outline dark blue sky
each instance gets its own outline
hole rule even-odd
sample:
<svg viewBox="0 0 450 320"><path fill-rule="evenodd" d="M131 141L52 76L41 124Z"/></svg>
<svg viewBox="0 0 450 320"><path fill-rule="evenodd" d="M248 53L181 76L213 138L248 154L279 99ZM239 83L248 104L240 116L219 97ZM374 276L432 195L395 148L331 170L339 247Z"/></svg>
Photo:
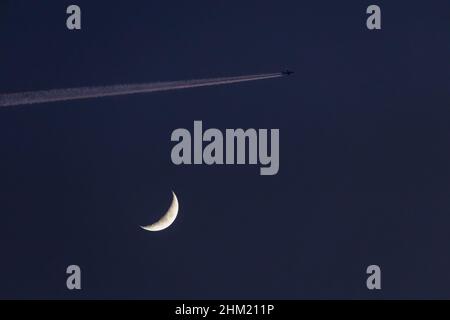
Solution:
<svg viewBox="0 0 450 320"><path fill-rule="evenodd" d="M164 2L160 1L2 1L0 7L0 92L199 78L279 71L289 67L297 72L293 77L221 87L51 104L0 110L0 298L449 298L450 283L450 76L450 2L442 0L426 1L245 1ZM280 173L274 177L260 176L257 166L174 166L170 159L172 131L177 128L192 128L194 120L202 120L206 128L280 128ZM155 221L170 203L170 189L176 190L181 206L179 217L169 231L148 234L137 227ZM371 33L365 26L367 5L376 3L382 7L383 30ZM70 32L65 28L66 6L75 3L82 7L82 31ZM83 291L67 292L65 268L71 264L81 265ZM365 286L367 265L378 264L382 269L382 292L369 292Z"/></svg>

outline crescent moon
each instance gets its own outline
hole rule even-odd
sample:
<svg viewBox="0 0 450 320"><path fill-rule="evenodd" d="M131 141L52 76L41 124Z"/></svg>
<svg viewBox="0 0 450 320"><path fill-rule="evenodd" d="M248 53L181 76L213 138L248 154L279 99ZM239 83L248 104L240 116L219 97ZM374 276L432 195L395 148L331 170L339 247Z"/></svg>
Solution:
<svg viewBox="0 0 450 320"><path fill-rule="evenodd" d="M147 231L149 231L154 232L163 230L167 228L174 222L177 217L179 209L179 205L178 200L176 195L172 190L173 199L171 204L168 210L162 218L156 222L150 225L146 226L141 226L141 228Z"/></svg>

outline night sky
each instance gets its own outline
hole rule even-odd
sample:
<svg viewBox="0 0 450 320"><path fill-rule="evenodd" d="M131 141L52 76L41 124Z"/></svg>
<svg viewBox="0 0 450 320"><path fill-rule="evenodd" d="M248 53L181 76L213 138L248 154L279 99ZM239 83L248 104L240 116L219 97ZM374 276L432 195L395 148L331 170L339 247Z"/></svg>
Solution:
<svg viewBox="0 0 450 320"><path fill-rule="evenodd" d="M189 79L276 72L288 68L297 72L289 77L211 88L36 105L0 110L0 298L56 298L235 299L450 298L450 2L446 0L422 1L181 1L48 1L0 0L0 89L2 93L58 88ZM171 161L171 132L179 127L192 130L194 120L202 120L205 128L280 128L280 172L274 176L259 176L259 166L174 166ZM170 228L160 233L145 232L138 227L156 221L170 205L172 189L180 200L180 216ZM82 31L69 31L66 27L66 7L77 3L82 9ZM82 291L66 290L66 268L73 263L82 268ZM382 291L369 291L366 287L366 266L378 264L382 271ZM366 7L377 3L382 8L382 31L368 31Z"/></svg>

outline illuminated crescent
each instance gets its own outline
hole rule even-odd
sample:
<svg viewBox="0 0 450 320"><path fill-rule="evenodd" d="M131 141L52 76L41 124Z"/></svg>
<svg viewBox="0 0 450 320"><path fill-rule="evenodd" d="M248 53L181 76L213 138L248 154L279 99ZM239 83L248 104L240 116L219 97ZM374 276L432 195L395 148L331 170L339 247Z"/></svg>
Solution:
<svg viewBox="0 0 450 320"><path fill-rule="evenodd" d="M173 199L171 204L168 210L162 218L156 222L150 225L146 226L141 226L141 228L147 231L151 231L154 232L163 230L169 227L175 220L178 214L179 206L178 200L174 192L172 190Z"/></svg>

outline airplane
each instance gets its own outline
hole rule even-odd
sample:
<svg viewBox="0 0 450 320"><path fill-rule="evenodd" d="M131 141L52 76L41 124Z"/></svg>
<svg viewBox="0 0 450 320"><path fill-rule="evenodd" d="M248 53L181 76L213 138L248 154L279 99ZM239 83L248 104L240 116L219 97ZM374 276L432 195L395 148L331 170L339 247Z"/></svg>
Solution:
<svg viewBox="0 0 450 320"><path fill-rule="evenodd" d="M294 73L294 71L289 70L285 70L281 72L283 73L281 74L289 76L290 75Z"/></svg>

